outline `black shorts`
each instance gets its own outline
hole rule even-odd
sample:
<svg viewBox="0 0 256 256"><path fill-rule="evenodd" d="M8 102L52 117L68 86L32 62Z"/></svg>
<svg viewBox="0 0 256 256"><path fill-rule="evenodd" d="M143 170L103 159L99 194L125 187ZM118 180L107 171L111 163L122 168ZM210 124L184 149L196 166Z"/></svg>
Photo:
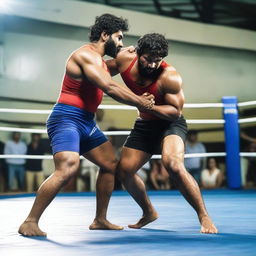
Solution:
<svg viewBox="0 0 256 256"><path fill-rule="evenodd" d="M160 120L147 120L137 119L133 128L129 136L128 136L124 145L126 147L132 148L143 151L150 154L161 154L161 145L163 138L169 135L175 135L180 136L184 143L185 143L187 132L187 126L186 121L182 115L180 118L174 121Z"/></svg>

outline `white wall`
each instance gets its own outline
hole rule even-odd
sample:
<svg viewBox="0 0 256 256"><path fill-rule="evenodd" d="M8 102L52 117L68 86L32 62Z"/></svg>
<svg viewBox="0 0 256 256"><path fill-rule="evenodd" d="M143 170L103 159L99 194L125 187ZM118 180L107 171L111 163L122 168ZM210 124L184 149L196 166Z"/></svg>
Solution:
<svg viewBox="0 0 256 256"><path fill-rule="evenodd" d="M4 19L4 31L3 35L4 51L4 66L5 64L4 76L0 77L0 85L1 95L5 96L55 101L58 95L64 70L66 59L72 51L86 42L88 30L85 28L73 27L12 17ZM170 41L170 52L166 60L174 65L181 74L184 82L184 88L187 102L219 102L222 96L227 95L237 95L240 101L254 100L255 96L253 92L256 79L256 52L241 50L206 46ZM127 36L125 40L125 45L136 44L138 37Z"/></svg>

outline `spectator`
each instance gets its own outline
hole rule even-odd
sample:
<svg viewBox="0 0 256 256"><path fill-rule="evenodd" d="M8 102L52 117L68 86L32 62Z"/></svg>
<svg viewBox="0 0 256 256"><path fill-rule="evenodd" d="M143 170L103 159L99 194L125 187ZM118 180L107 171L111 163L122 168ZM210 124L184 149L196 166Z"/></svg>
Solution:
<svg viewBox="0 0 256 256"><path fill-rule="evenodd" d="M241 170L242 186L246 188L256 187L256 158L254 157L241 157ZM249 135L243 131L241 131L240 134L241 140L242 138L241 143L244 147L245 151L250 152L256 152L256 137L253 137Z"/></svg>
<svg viewBox="0 0 256 256"><path fill-rule="evenodd" d="M248 159L248 163L246 179L246 187L249 188L256 187L256 159L255 157L251 157L249 158ZM256 152L256 143L252 142L251 142L248 149L249 152Z"/></svg>
<svg viewBox="0 0 256 256"><path fill-rule="evenodd" d="M44 180L44 177L42 165L42 159L28 159L26 165L26 178L27 192L33 192L38 189L38 188ZM31 134L31 142L28 146L27 154L30 155L42 155L44 154L44 150L41 143L40 144L41 136L40 134L33 133L35 134Z"/></svg>
<svg viewBox="0 0 256 256"><path fill-rule="evenodd" d="M170 189L171 186L170 185L169 175L167 171L164 167L161 161L162 160L152 160L152 165L150 175L150 179L154 189L159 190L165 190Z"/></svg>
<svg viewBox="0 0 256 256"><path fill-rule="evenodd" d="M15 181L15 177L17 178L18 184L18 189L23 191L24 187L24 183L25 163L25 159L19 158L7 158L6 160L8 171L8 190L14 190ZM27 147L25 143L21 141L21 134L18 132L13 132L12 136L12 140L7 141L4 148L4 154L15 154L22 155L26 154L27 150Z"/></svg>
<svg viewBox="0 0 256 256"><path fill-rule="evenodd" d="M245 132L241 131L240 136L241 138L247 141L254 143L256 143L256 138L254 137L252 137L246 134Z"/></svg>
<svg viewBox="0 0 256 256"><path fill-rule="evenodd" d="M205 167L205 158L199 157L195 157L191 158L186 158L185 161L185 165L188 170L189 170L190 174L194 177L198 184L200 184L200 178L202 169L206 168ZM195 130L189 130L188 132L186 144L186 149L185 153L187 154L198 153L205 153L206 151L205 147L202 143L198 142L198 132Z"/></svg>
<svg viewBox="0 0 256 256"><path fill-rule="evenodd" d="M223 176L218 166L215 158L209 158L207 162L207 168L202 171L201 178L201 187L204 189L213 189L221 187L223 180Z"/></svg>

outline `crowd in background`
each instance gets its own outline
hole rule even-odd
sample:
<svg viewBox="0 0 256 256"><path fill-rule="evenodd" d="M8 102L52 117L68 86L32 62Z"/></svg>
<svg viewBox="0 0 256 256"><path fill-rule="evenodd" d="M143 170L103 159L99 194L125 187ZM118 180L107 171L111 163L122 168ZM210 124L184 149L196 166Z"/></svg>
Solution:
<svg viewBox="0 0 256 256"><path fill-rule="evenodd" d="M35 192L43 181L54 171L54 164L52 160L13 158L7 158L5 159L0 159L0 192ZM185 167L196 180L202 189L212 189L226 187L225 164L220 168L217 158L194 157L192 158L185 158ZM160 159L151 159L137 173L145 183L148 190L164 190L175 189L175 185L162 163ZM4 143L0 141L0 154L13 155L40 155L49 154L43 145L40 134L31 133L31 140L28 145L23 141L19 132L13 132L10 139ZM95 191L95 187L98 169L98 167L85 159L81 160L80 169L77 176L74 178L65 186L64 191ZM256 162L255 158L243 158L241 162L242 170L242 184L244 188L256 187ZM207 152L204 144L198 141L198 133L194 130L189 130L186 143L186 154L201 153ZM248 141L247 152L256 152L256 140L247 136L243 132L241 137ZM116 149L117 156L119 156L120 149L122 145L116 142L114 138L110 136L110 140ZM122 184L116 178L115 190L123 190Z"/></svg>

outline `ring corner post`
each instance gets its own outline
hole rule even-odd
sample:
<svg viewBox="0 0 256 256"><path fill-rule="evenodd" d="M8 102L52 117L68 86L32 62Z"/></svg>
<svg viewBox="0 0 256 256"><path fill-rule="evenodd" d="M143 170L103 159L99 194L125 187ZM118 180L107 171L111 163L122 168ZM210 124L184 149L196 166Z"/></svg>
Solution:
<svg viewBox="0 0 256 256"><path fill-rule="evenodd" d="M225 137L226 159L226 168L227 180L228 188L233 189L237 189L241 188L241 176L240 153L240 132L238 120L238 114L237 97L233 96L225 96L221 98L224 105L223 110L223 119L225 120L224 129Z"/></svg>

